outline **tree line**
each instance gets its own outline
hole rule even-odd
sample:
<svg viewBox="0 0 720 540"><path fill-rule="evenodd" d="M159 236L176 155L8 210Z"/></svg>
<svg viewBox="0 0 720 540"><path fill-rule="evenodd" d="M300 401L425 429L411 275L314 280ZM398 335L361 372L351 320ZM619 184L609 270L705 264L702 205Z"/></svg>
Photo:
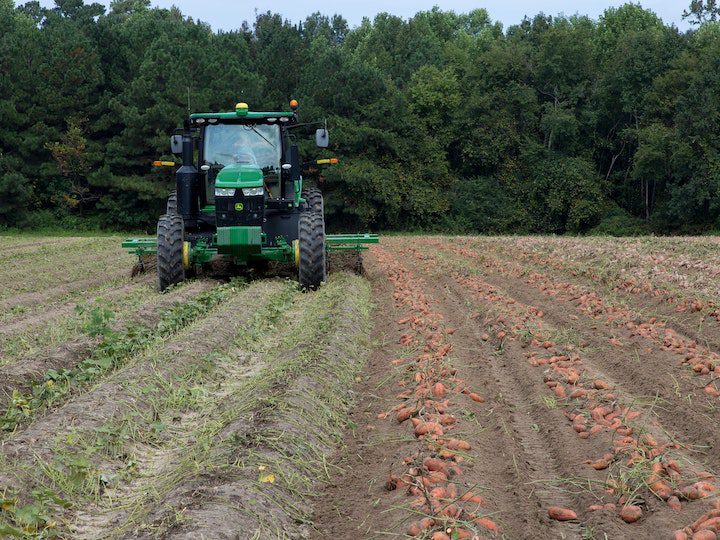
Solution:
<svg viewBox="0 0 720 540"><path fill-rule="evenodd" d="M554 17L540 14L505 29L482 8L463 15L434 8L406 19L382 13L352 29L341 15L312 14L299 24L267 11L232 31L217 31L175 9L152 8L148 0L115 0L109 7L80 0L56 0L54 8L44 8L36 1L17 6L12 0L0 0L0 226L152 230L174 180L170 170L153 170L150 161L168 156L168 135L193 111L231 110L238 100L257 110L285 109L291 96L300 100L302 120L328 119L332 144L327 154L304 142L305 157L338 156L341 164L325 170L321 179L329 229L418 230L494 233L693 233L720 228L720 25L715 1L693 0L685 15L694 25L684 33L635 3L607 9L597 21L584 16Z"/></svg>

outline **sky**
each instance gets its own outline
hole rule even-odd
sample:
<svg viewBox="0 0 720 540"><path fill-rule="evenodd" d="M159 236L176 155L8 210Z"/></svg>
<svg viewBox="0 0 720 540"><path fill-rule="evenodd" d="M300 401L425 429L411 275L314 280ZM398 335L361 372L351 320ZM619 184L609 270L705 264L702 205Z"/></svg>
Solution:
<svg viewBox="0 0 720 540"><path fill-rule="evenodd" d="M517 1L499 0L486 0L482 2L466 0L395 0L391 2L379 0L336 0L331 3L326 0L241 0L237 1L221 0L152 0L152 4L163 7L178 6L184 14L209 23L213 29L232 30L238 28L244 20L254 21L256 8L261 12L270 11L282 14L287 19L297 23L316 10L328 15L339 13L347 19L352 27L358 25L364 17L373 18L377 13L385 11L406 18L411 17L415 12L432 9L435 4L445 11L467 12L480 7L487 9L493 21L501 21L504 27L519 23L525 15L532 16L540 12L551 15L573 15L577 13L596 18L608 7L622 5L625 1L601 0L592 0L581 2L566 0L545 0L541 2L526 0ZM641 3L643 7L651 9L667 23L673 23L684 31L690 25L682 19L682 12L690 5L690 0L646 0ZM41 5L54 6L53 0L41 0ZM109 6L110 0L94 0ZM21 4L24 0L17 0L15 4Z"/></svg>

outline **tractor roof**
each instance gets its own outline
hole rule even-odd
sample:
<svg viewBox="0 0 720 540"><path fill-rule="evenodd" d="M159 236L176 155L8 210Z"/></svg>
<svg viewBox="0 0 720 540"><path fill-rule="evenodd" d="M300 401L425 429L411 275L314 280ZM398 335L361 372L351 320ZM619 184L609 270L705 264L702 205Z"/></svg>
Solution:
<svg viewBox="0 0 720 540"><path fill-rule="evenodd" d="M242 122L245 120L252 120L259 121L268 120L272 122L275 118L281 122L296 123L296 111L250 111L246 103L238 103L234 112L196 113L190 115L190 119L196 123L202 123L196 121L214 119L227 121Z"/></svg>

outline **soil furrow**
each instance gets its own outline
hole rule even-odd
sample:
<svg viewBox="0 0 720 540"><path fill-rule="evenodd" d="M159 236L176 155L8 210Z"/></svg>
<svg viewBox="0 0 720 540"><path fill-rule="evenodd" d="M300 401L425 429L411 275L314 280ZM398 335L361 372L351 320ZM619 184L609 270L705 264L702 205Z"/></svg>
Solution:
<svg viewBox="0 0 720 540"><path fill-rule="evenodd" d="M153 375L168 378L190 365L197 356L223 350L229 338L252 314L240 309L245 305L260 305L280 289L277 282L259 282L242 291L206 317L193 324L178 335L172 335L154 348L139 355L128 365L98 384L91 390L73 399L2 442L2 454L8 458L22 462L51 458L53 442L49 436L64 433L67 429L89 431L116 418L120 418L128 407L137 403L137 399L127 395L127 387L141 387L144 380Z"/></svg>
<svg viewBox="0 0 720 540"><path fill-rule="evenodd" d="M147 280L139 281L109 287L101 292L95 291L82 296L76 300L71 302L66 302L50 306L46 305L41 309L36 312L27 314L24 313L13 319L4 321L2 327L0 327L0 343L4 337L14 335L23 331L30 327L34 328L48 323L54 320L64 317L73 313L79 301L89 301L98 298L108 299L119 296L143 286L148 282Z"/></svg>
<svg viewBox="0 0 720 540"><path fill-rule="evenodd" d="M488 272L516 284L520 281L543 293L548 303L567 302L578 310L579 318L584 319L589 318L593 322L592 329L603 323L613 332L629 336L634 343L639 343L635 336L644 338L644 346L649 353L655 349L667 353L686 364L698 375L707 377L698 379L699 383L690 383L701 393L714 397L720 397L720 391L714 383L720 373L720 354L675 330L672 326L660 321L655 317L642 316L633 312L623 303L609 303L590 288L574 285L537 272L528 272L522 267L512 265L508 268L487 255L479 256L475 252L464 249L445 249L439 248L452 259L462 258L467 261L469 269L474 266L471 262L480 263L478 271ZM624 345L622 341L611 338L610 343L618 349Z"/></svg>
<svg viewBox="0 0 720 540"><path fill-rule="evenodd" d="M582 287L587 287L594 290L600 285L616 303L626 303L639 313L647 314L647 318L654 315L666 321L668 326L691 340L695 340L720 353L720 330L718 312L713 301L698 301L692 288L680 294L690 298L678 299L672 293L656 289L657 283L649 278L640 279L643 286L638 287L623 279L598 280L591 265L578 265L574 259L564 264L557 264L549 254L523 251L509 252L505 248L493 251L493 255L510 265L517 265L520 260L526 265L542 267L545 272Z"/></svg>
<svg viewBox="0 0 720 540"><path fill-rule="evenodd" d="M173 429L178 435L155 449L148 447L134 482L109 493L104 513L91 509L90 515L79 515L78 532L83 537L237 538L237 530L246 531L248 538L305 537L308 531L306 494L328 472L324 460L337 444L342 412L349 406L348 382L362 365L366 344L368 287L357 278L336 275L336 281L309 298L289 288L284 302L256 312L253 321L234 339L229 356L214 367L203 387L208 389L194 414L176 415L171 409L162 414L180 416ZM119 497L132 503L128 508L115 508L112 503ZM229 514L228 503L236 508Z"/></svg>
<svg viewBox="0 0 720 540"><path fill-rule="evenodd" d="M71 237L64 238L58 237L44 240L39 239L33 242L20 242L13 244L4 245L2 251L0 251L0 263L5 263L9 261L15 261L36 256L41 252L49 256L53 255L57 256L69 249L74 251L83 244L92 245L95 240L91 238Z"/></svg>
<svg viewBox="0 0 720 540"><path fill-rule="evenodd" d="M483 313L467 309L467 292L445 276L426 267L421 270L443 299L442 310L450 324L458 327L454 337L459 341L456 350L464 350L466 354L456 353L460 358L459 366L465 363L472 373L464 379L481 384L491 403L498 404L493 410L494 427L483 452L482 478L492 477L493 471L506 469L505 483L495 480L492 500L497 500L499 509L514 508L510 511L499 510L498 520L503 524L506 538L531 538L546 537L581 538L584 530L576 524L562 524L548 519L547 510L552 505L577 508L597 503L597 499L587 494L566 492L557 482L565 478L577 477L581 471L579 465L587 456L587 444L580 445L565 432L566 418L557 410L548 409L543 403L544 385L527 383L537 377L527 364L523 350L519 345L505 342L500 349L487 340L486 330L482 325Z"/></svg>
<svg viewBox="0 0 720 540"><path fill-rule="evenodd" d="M4 263L0 269L0 276L7 285L4 289L0 290L0 298L5 299L14 295L45 288L52 285L71 282L76 279L92 276L96 272L106 272L122 266L131 260L131 256L118 249L119 240L111 239L97 245L93 244L84 250L81 246L78 250L69 253L63 252L57 253L41 250L27 259L11 260ZM33 269L29 274L28 269Z"/></svg>
<svg viewBox="0 0 720 540"><path fill-rule="evenodd" d="M75 339L66 341L61 345L19 360L11 364L0 367L0 412L4 412L13 392L27 392L35 382L43 378L48 371L66 369L74 366L84 358L90 356L101 338L84 335ZM150 295L147 303L138 307L136 313L127 316L112 326L114 331L126 330L132 325L138 325L147 328L153 328L158 322L163 311L188 300L198 294L211 288L217 282L209 281L195 281L164 295ZM108 298L135 287L125 286L113 290L111 295L104 295L103 298Z"/></svg>
<svg viewBox="0 0 720 540"><path fill-rule="evenodd" d="M229 286L228 291L237 293L204 318L139 355L132 364L116 372L84 394L78 396L2 442L0 458L0 485L5 486L4 496L36 506L42 505L45 513L54 518L43 518L43 523L56 529L68 512L97 499L111 485L136 469L138 463L124 448L128 441L135 440L150 445L159 443L166 429L158 416L164 404L193 398L191 381L220 355L226 354L233 337L253 316L254 312L243 309L247 305L256 306L260 310L287 286L277 280L257 283L239 291Z"/></svg>
<svg viewBox="0 0 720 540"><path fill-rule="evenodd" d="M648 508L651 512L647 519L643 521L646 531L655 530L654 527L660 526L664 528L670 528L680 525L678 521L673 519L667 512L661 512L662 508L653 503L652 499L646 499L644 504L648 505ZM626 403L632 406L633 409L642 408L637 406L637 399L630 393L624 393L621 389L617 387L617 384L612 382L613 381L603 379L603 387L611 389L613 393L612 400L618 400L622 403ZM543 310L533 307L528 310L517 304L516 300L508 296L489 285L484 286L489 288L491 298L496 296L499 300L502 299L502 303L512 307L519 312L534 312L540 314L544 317L545 316ZM653 434L659 438L659 440L664 438L664 428L645 414L639 413L645 418L640 425L641 429L640 432L648 432ZM688 474L685 481L694 482L693 477L697 480L698 476L692 476L695 474L702 475L706 475L708 472L696 473L692 471L700 471L703 469L697 467L697 464L686 456L684 456L683 459L684 466L689 469ZM586 361L585 363L588 367L588 375L593 378L601 374L596 367L592 366L591 362ZM667 494L662 498L666 498L671 494L671 490L667 486L663 487L659 482L657 487L653 487L654 490L667 489ZM469 286L473 283L472 279L466 279L458 276L457 281L461 283L467 283ZM561 360L566 357L555 356L549 359L551 363L560 360L561 365L565 361ZM621 426L623 431L628 431L632 434L632 428L626 428L622 427L622 423L618 423L618 432L621 432ZM704 487L706 484L711 492L715 490L714 486L705 482L701 482ZM702 510L693 506L690 511L694 514L698 514ZM447 260L443 260L443 268L448 271ZM552 347L554 350L554 345L548 341L544 347ZM561 388L562 392L559 397L565 398L565 390ZM653 447L657 444L654 437L651 439ZM652 483L658 480L649 480L648 485L656 486ZM536 366L539 363L531 358L531 363ZM605 406L600 408L606 411L604 414L606 414L608 409ZM624 437L632 443L632 437ZM651 538L653 533L648 532L648 538ZM597 526L597 522L593 520L593 527ZM681 452L677 452L678 458L682 456ZM498 335L504 335L506 332L499 332ZM507 324L513 324L511 318ZM552 327L548 327L545 331L550 331ZM427 259L432 259L432 256L426 256ZM607 468L607 465L605 465L599 469ZM500 320L504 320L502 316L497 319ZM593 411L593 418L595 418L595 411ZM712 479L712 474L707 477ZM585 353L583 353L583 357L585 360ZM435 261L436 268L438 261ZM519 328L519 325L512 328ZM642 444L642 439L638 439ZM705 478L705 476L700 476L700 478ZM631 415L628 411L626 414ZM451 264L449 268L453 268ZM521 331L519 335L523 335ZM656 491L656 493L660 493L660 491ZM680 491L676 492L680 495ZM622 478L622 471L620 475ZM566 370L565 373L569 373ZM582 372L580 374L582 378ZM558 391L558 388L554 389ZM636 412L631 414L637 414ZM621 451L625 453L625 450Z"/></svg>
<svg viewBox="0 0 720 540"><path fill-rule="evenodd" d="M548 519L547 512L551 503L573 505L577 497L549 484L565 475L577 474L580 465L577 455L570 459L562 453L567 444L558 444L545 430L568 422L560 412L544 410L539 394L528 396L521 377L514 379L508 376L507 364L527 365L520 351L507 352L500 357L481 337L475 311L469 313L465 295L449 287L439 275L429 275L425 282L428 294L445 320L441 328L452 328L450 364L471 388L477 388L488 400L478 412L467 404L460 411L462 417L474 418L477 429L463 436L472 446L472 450L464 454L466 465L457 485L481 494L490 516L499 523L506 538L564 537L580 539L582 532L577 524L559 524ZM377 502L385 501L384 505L404 505L399 489L389 494L382 489L388 471L395 470L405 454L413 451L412 439L398 438L397 428L392 428L375 417L378 411L388 407L379 394L378 389L397 381L380 371L357 391L372 395L364 405L356 423L373 429L353 432L348 453L338 457L340 465L354 468L322 495L328 508L316 516L316 524L322 533L318 538L357 537L387 538L406 529L413 514L405 510L390 521L374 508ZM389 292L380 283L385 277L381 274L371 274L370 278L383 293L377 296L377 314L383 314L378 330L385 334L383 342L397 343L398 339L388 329L398 327L392 318L404 315L388 303ZM382 347L370 363L379 370L404 353L395 345ZM398 249L400 258L408 265L410 254ZM357 463L374 465L369 469L358 467ZM563 463L574 463L575 469L568 467ZM486 529L480 536L492 535Z"/></svg>
<svg viewBox="0 0 720 540"><path fill-rule="evenodd" d="M591 319L586 323L587 316L570 302L564 301L560 295L548 296L541 293L521 279L506 277L482 267L476 267L488 282L502 289L522 303L535 306L544 311L547 319L554 327L569 330L575 335L571 338L582 346L583 354L590 366L607 374L603 379L613 379L626 395L634 395L640 402L653 403L653 413L670 432L672 439L680 441L693 453L694 459L705 464L706 468L712 471L720 471L720 455L708 450L720 445L720 436L717 432L717 399L709 397L702 392L703 385L697 382L686 367L682 366L676 354L666 351L659 347L649 347L645 339L632 335L626 328ZM695 420L689 424L685 417L677 414L678 409L688 411ZM610 343L621 343L622 347Z"/></svg>
<svg viewBox="0 0 720 540"><path fill-rule="evenodd" d="M16 295L6 299L0 300L0 316L15 308L47 303L69 294L81 291L87 291L99 286L109 283L119 282L127 279L129 272L128 267L119 269L103 272L99 276L82 280L74 281L55 286L36 292L29 292Z"/></svg>

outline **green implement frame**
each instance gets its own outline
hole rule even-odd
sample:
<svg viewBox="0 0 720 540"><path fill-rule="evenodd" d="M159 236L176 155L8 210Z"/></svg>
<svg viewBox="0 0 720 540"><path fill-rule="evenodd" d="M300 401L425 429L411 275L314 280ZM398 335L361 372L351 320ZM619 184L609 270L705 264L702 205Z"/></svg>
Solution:
<svg viewBox="0 0 720 540"><path fill-rule="evenodd" d="M363 251L369 248L363 244L375 244L379 243L379 236L376 234L346 234L326 235L326 251Z"/></svg>
<svg viewBox="0 0 720 540"><path fill-rule="evenodd" d="M346 234L326 235L326 251L351 251L360 252L368 249L367 244L379 244L379 234L364 234ZM157 238L129 238L122 242L122 247L130 253L140 257L145 254L152 254L157 252ZM292 259L292 247L282 241L283 246L276 248L263 248L257 258L266 258L272 260ZM194 263L208 262L218 251L215 246L197 245L192 247L190 257ZM282 256L278 251L287 252L287 256ZM215 237L215 242L217 246L217 237Z"/></svg>

